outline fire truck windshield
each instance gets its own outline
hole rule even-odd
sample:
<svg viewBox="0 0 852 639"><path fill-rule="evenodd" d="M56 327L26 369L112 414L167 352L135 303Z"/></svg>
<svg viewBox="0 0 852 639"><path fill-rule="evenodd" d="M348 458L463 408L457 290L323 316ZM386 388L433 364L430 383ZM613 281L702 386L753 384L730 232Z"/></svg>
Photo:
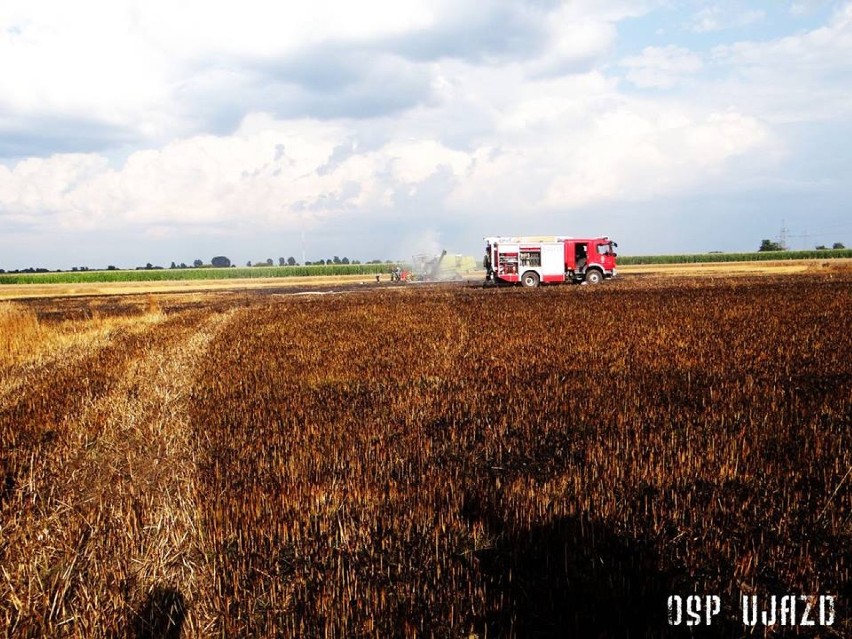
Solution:
<svg viewBox="0 0 852 639"><path fill-rule="evenodd" d="M599 254L602 255L613 254L611 255L615 256L615 252L614 247L618 245L613 242L602 244L598 244L596 248Z"/></svg>

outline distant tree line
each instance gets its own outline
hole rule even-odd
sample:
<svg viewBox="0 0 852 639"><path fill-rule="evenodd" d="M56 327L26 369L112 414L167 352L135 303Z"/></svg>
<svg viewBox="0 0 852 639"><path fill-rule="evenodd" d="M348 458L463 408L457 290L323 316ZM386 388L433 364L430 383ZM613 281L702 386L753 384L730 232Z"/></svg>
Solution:
<svg viewBox="0 0 852 639"><path fill-rule="evenodd" d="M780 242L775 242L768 239L763 239L758 249L759 252L784 251L789 249ZM845 250L845 245L840 242L836 242L832 245L831 250ZM814 247L817 250L829 250L827 246L823 245L819 245Z"/></svg>
<svg viewBox="0 0 852 639"><path fill-rule="evenodd" d="M305 266L316 265L356 265L361 264L361 261L344 257L335 256L331 258L312 261L305 261ZM275 265L271 257L264 260L252 261L250 260L246 262L246 267L263 267ZM291 256L287 258L281 257L277 258L279 267L292 266L300 266L298 261ZM368 262L369 264L378 263L383 263L379 260Z"/></svg>
<svg viewBox="0 0 852 639"><path fill-rule="evenodd" d="M191 265L184 262L172 261L167 269L214 268L228 268L236 266L227 256L218 255L212 258L209 264L205 264L202 259L194 259ZM316 265L359 265L363 263L359 260L336 256L326 259L321 259L314 261L305 261L305 266ZM31 268L8 270L0 269L0 273L21 274L38 273L63 272L62 269L51 270L46 268L30 267ZM294 256L278 258L278 267L295 266L301 266ZM245 263L247 267L261 267L274 266L272 257L254 262L250 260ZM128 270L163 270L164 267L149 262L142 266L137 266ZM73 273L99 269L91 269L87 266L75 266L70 269ZM396 263L391 260L380 260L376 259L366 262L366 264L389 264ZM110 264L105 270L111 271L124 270Z"/></svg>

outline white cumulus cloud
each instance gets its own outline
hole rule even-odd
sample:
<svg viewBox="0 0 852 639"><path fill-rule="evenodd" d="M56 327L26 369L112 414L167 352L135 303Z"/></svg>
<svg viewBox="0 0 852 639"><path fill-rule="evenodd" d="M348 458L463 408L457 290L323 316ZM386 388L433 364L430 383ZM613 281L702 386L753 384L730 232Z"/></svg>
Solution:
<svg viewBox="0 0 852 639"><path fill-rule="evenodd" d="M626 57L620 62L621 66L627 69L627 79L637 86L644 88L670 88L683 79L699 72L704 67L700 56L684 48L670 45L663 47L646 47L640 55Z"/></svg>
<svg viewBox="0 0 852 639"><path fill-rule="evenodd" d="M442 228L473 237L500 216L510 232L520 232L540 215L535 230L564 229L565 219L605 217L619 204L630 218L675 198L704 203L708 193L736 198L757 184L788 184L791 179L843 185L848 154L839 142L852 120L852 3L842 3L819 28L759 39L723 27L760 19L731 3L701 4L707 40L722 43L709 50L665 42L659 31L672 20L666 0L500 1L485 3L415 0L357 3L322 0L306 4L163 2L8 0L0 5L0 248L15 255L18 237L107 236L157 237L176 246L181 238L203 236L269 243L306 229L322 252L360 235L365 246L396 246L394 238L428 237L437 245ZM751 194L768 211L784 194ZM831 154L810 142L814 131L833 143ZM641 228L653 228L656 219L651 213Z"/></svg>
<svg viewBox="0 0 852 639"><path fill-rule="evenodd" d="M689 21L688 28L697 33L704 33L744 27L759 22L765 18L765 11L743 7L741 2L731 5L727 2L704 7L696 12Z"/></svg>

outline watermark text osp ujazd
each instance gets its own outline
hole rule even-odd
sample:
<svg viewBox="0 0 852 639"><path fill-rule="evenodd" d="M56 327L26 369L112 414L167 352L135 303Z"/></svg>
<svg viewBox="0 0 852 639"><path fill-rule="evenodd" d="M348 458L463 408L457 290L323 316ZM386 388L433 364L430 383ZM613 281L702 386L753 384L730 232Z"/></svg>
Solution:
<svg viewBox="0 0 852 639"><path fill-rule="evenodd" d="M740 600L743 626L832 626L836 618L834 595L798 595L788 594L763 597L752 595L743 595ZM721 597L717 595L670 595L667 600L668 614L668 625L673 626L711 626L721 611Z"/></svg>

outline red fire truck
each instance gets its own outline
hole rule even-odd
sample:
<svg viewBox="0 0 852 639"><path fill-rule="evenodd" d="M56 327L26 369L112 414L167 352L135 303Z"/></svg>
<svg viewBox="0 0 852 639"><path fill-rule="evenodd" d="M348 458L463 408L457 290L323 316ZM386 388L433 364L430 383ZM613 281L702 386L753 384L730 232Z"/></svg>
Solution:
<svg viewBox="0 0 852 639"><path fill-rule="evenodd" d="M568 236L525 236L521 237L486 237L486 254L484 260L487 281L495 284L520 282L524 287L535 287L542 283L568 282L597 284L616 275L616 243L606 237L588 238L576 238Z"/></svg>

